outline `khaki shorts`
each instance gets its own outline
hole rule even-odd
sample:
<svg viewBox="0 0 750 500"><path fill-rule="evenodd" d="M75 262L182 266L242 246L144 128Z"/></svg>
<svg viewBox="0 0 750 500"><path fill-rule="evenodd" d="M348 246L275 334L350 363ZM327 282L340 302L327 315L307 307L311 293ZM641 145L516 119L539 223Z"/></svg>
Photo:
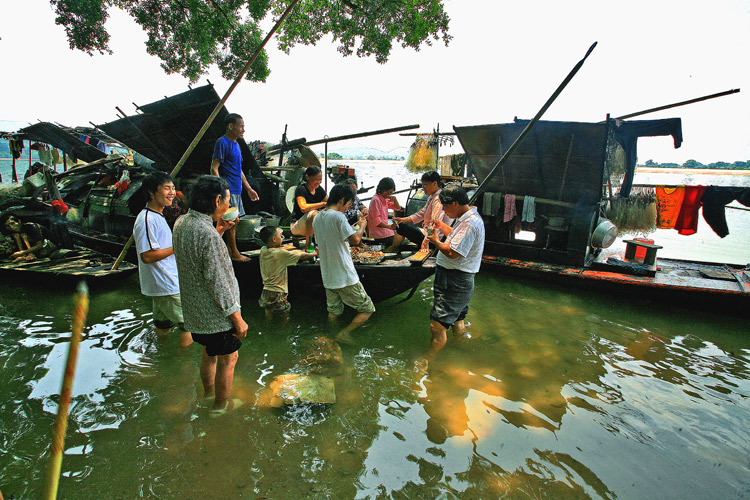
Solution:
<svg viewBox="0 0 750 500"><path fill-rule="evenodd" d="M175 295L159 296L152 297L153 321L155 327L159 329L170 329L176 325L180 331L185 331L183 315L182 311L180 293Z"/></svg>
<svg viewBox="0 0 750 500"><path fill-rule="evenodd" d="M344 310L344 305L351 307L360 313L371 313L376 311L373 302L366 292L361 282L357 282L356 284L337 289L326 289L327 309L329 313L336 316L340 316Z"/></svg>
<svg viewBox="0 0 750 500"><path fill-rule="evenodd" d="M317 213L316 209L306 213L300 218L291 225L290 230L293 235L302 236L310 236L314 233L312 225L312 221Z"/></svg>

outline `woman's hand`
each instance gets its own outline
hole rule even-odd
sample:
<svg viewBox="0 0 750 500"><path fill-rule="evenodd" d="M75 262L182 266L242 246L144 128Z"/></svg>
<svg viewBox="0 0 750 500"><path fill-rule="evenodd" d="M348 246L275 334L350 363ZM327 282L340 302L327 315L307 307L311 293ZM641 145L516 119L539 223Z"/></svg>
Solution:
<svg viewBox="0 0 750 500"><path fill-rule="evenodd" d="M393 220L398 223L410 222L411 221L410 218L406 217L394 217Z"/></svg>
<svg viewBox="0 0 750 500"><path fill-rule="evenodd" d="M236 226L238 218L233 221L228 221L222 218L220 218L218 222L216 227L217 231L222 236L224 232Z"/></svg>

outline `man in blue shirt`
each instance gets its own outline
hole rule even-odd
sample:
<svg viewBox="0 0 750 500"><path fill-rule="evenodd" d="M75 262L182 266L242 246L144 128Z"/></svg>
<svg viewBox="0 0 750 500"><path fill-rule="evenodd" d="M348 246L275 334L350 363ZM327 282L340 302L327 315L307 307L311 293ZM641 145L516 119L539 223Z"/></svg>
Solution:
<svg viewBox="0 0 750 500"><path fill-rule="evenodd" d="M231 113L224 118L225 134L216 141L212 158L211 169L211 174L226 179L230 187L230 206L238 207L238 216L246 215L242 202L242 188L246 189L250 200L256 201L260 198L257 193L248 182L242 168L242 156L237 139L244 136L244 120L239 114ZM237 248L235 235L236 229L233 227L226 231L226 241L231 259L238 261L250 260L241 254Z"/></svg>

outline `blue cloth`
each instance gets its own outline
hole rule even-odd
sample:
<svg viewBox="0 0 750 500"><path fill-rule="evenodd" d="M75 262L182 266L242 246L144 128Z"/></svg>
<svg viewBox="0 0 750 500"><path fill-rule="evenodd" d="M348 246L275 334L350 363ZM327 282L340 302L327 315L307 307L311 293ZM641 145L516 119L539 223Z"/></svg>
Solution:
<svg viewBox="0 0 750 500"><path fill-rule="evenodd" d="M243 186L242 183L242 156L239 144L229 139L225 136L221 136L215 143L212 159L220 161L218 172L220 176L227 180L229 184L231 194L241 194Z"/></svg>
<svg viewBox="0 0 750 500"><path fill-rule="evenodd" d="M628 197L631 191L637 157L637 138L645 136L659 136L672 135L674 142L674 148L680 148L682 141L681 119L677 118L672 119L628 121L613 120L615 138L622 146L626 155L626 172L619 196Z"/></svg>

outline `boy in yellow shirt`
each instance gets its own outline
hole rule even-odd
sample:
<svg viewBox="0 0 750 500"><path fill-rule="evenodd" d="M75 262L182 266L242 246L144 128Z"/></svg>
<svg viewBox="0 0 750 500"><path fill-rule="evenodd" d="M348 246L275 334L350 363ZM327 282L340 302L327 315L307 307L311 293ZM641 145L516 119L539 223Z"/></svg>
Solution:
<svg viewBox="0 0 750 500"><path fill-rule="evenodd" d="M311 259L318 255L317 249L314 253L306 253L294 252L280 248L283 240L281 228L266 226L261 229L259 236L266 246L262 247L260 254L260 269L263 282L263 290L259 302L260 307L265 308L266 318L271 319L275 313L286 319L291 308L287 298L288 294L288 278L287 267L298 263L297 262Z"/></svg>

